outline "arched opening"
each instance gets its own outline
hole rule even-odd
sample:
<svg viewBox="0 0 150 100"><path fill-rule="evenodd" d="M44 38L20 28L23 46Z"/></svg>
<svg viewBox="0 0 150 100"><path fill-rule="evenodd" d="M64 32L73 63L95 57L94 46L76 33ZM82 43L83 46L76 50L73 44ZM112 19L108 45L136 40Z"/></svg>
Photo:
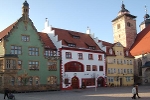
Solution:
<svg viewBox="0 0 150 100"><path fill-rule="evenodd" d="M73 89L79 89L79 80L76 76L74 77L73 77L71 81L71 85Z"/></svg>
<svg viewBox="0 0 150 100"><path fill-rule="evenodd" d="M65 67L65 72L84 72L84 65L82 63L74 61L70 62L69 62L64 65Z"/></svg>
<svg viewBox="0 0 150 100"><path fill-rule="evenodd" d="M103 87L105 83L104 78L103 77L99 77L97 80L97 87Z"/></svg>

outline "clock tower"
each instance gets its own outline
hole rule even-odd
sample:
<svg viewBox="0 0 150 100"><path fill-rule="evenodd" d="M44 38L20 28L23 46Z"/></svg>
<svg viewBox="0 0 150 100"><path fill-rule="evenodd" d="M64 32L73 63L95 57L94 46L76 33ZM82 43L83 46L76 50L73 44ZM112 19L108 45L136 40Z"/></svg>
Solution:
<svg viewBox="0 0 150 100"><path fill-rule="evenodd" d="M123 3L122 1L121 10L119 12L117 17L113 20L112 21L113 31L114 43L119 42L125 47L130 48L134 42L135 39L137 34L136 25L136 16L130 14L130 12L126 9L124 4Z"/></svg>

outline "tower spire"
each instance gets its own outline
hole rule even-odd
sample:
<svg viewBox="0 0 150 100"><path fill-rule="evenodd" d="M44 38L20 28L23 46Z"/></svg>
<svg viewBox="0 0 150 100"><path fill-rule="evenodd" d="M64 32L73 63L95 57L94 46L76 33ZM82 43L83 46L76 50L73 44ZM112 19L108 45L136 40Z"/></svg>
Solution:
<svg viewBox="0 0 150 100"><path fill-rule="evenodd" d="M147 8L145 4L145 11L147 15Z"/></svg>

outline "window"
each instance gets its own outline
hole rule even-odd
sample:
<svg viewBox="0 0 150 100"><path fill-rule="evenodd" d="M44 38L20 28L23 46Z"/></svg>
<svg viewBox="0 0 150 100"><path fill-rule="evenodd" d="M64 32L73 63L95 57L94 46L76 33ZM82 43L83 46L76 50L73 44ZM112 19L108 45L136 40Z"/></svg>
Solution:
<svg viewBox="0 0 150 100"><path fill-rule="evenodd" d="M108 77L108 82L110 83L114 82L114 77Z"/></svg>
<svg viewBox="0 0 150 100"><path fill-rule="evenodd" d="M114 73L116 73L116 69L114 67Z"/></svg>
<svg viewBox="0 0 150 100"><path fill-rule="evenodd" d="M116 61L114 58L114 63L115 65Z"/></svg>
<svg viewBox="0 0 150 100"><path fill-rule="evenodd" d="M21 77L18 77L18 85L21 85L22 81Z"/></svg>
<svg viewBox="0 0 150 100"><path fill-rule="evenodd" d="M130 60L130 65L132 65L132 60Z"/></svg>
<svg viewBox="0 0 150 100"><path fill-rule="evenodd" d="M121 74L123 74L123 69L121 69Z"/></svg>
<svg viewBox="0 0 150 100"><path fill-rule="evenodd" d="M111 72L111 69L109 67L108 69L108 74L112 73Z"/></svg>
<svg viewBox="0 0 150 100"><path fill-rule="evenodd" d="M98 60L102 61L102 55L98 55Z"/></svg>
<svg viewBox="0 0 150 100"><path fill-rule="evenodd" d="M120 69L118 69L118 74L120 74Z"/></svg>
<svg viewBox="0 0 150 100"><path fill-rule="evenodd" d="M83 54L82 53L78 53L78 59L83 59Z"/></svg>
<svg viewBox="0 0 150 100"><path fill-rule="evenodd" d="M124 64L126 64L126 60L124 60Z"/></svg>
<svg viewBox="0 0 150 100"><path fill-rule="evenodd" d="M99 66L99 71L103 71L103 66Z"/></svg>
<svg viewBox="0 0 150 100"><path fill-rule="evenodd" d="M58 51L50 50L45 50L44 55L44 56L49 57L58 55L55 53Z"/></svg>
<svg viewBox="0 0 150 100"><path fill-rule="evenodd" d="M126 73L126 69L124 69L124 73Z"/></svg>
<svg viewBox="0 0 150 100"><path fill-rule="evenodd" d="M71 52L66 52L66 58L72 58L72 56Z"/></svg>
<svg viewBox="0 0 150 100"><path fill-rule="evenodd" d="M6 59L6 69L16 69L16 60L8 59Z"/></svg>
<svg viewBox="0 0 150 100"><path fill-rule="evenodd" d="M0 70L4 69L3 68L3 60L0 60Z"/></svg>
<svg viewBox="0 0 150 100"><path fill-rule="evenodd" d="M127 22L127 26L130 27L131 26L130 22Z"/></svg>
<svg viewBox="0 0 150 100"><path fill-rule="evenodd" d="M18 55L22 54L22 47L20 46L13 46L12 44L11 49L11 54L18 54Z"/></svg>
<svg viewBox="0 0 150 100"><path fill-rule="evenodd" d="M96 65L92 65L92 71L97 71L97 66Z"/></svg>
<svg viewBox="0 0 150 100"><path fill-rule="evenodd" d="M120 55L122 55L122 51L120 51Z"/></svg>
<svg viewBox="0 0 150 100"><path fill-rule="evenodd" d="M86 71L91 71L91 65L86 65Z"/></svg>
<svg viewBox="0 0 150 100"><path fill-rule="evenodd" d="M65 72L84 72L84 68L83 64L80 63L75 61L71 61L73 62L69 62L64 65L65 67Z"/></svg>
<svg viewBox="0 0 150 100"><path fill-rule="evenodd" d="M129 65L129 61L127 59L127 65Z"/></svg>
<svg viewBox="0 0 150 100"><path fill-rule="evenodd" d="M130 73L128 68L127 71L128 75Z"/></svg>
<svg viewBox="0 0 150 100"><path fill-rule="evenodd" d="M120 29L120 24L117 24L117 29Z"/></svg>
<svg viewBox="0 0 150 100"><path fill-rule="evenodd" d="M57 77L55 76L52 76L48 77L48 84L55 85L53 84L57 84Z"/></svg>
<svg viewBox="0 0 150 100"><path fill-rule="evenodd" d="M29 79L29 84L32 85L33 85L33 78L31 76Z"/></svg>
<svg viewBox="0 0 150 100"><path fill-rule="evenodd" d="M29 36L26 35L22 35L22 41L24 42L28 42L29 40Z"/></svg>
<svg viewBox="0 0 150 100"><path fill-rule="evenodd" d="M18 69L22 69L22 61L20 60L18 60Z"/></svg>
<svg viewBox="0 0 150 100"><path fill-rule="evenodd" d="M29 52L29 55L32 56L38 56L39 54L39 48L34 47L30 47L28 48Z"/></svg>
<svg viewBox="0 0 150 100"><path fill-rule="evenodd" d="M70 43L68 43L68 46L71 47L75 47L77 45Z"/></svg>
<svg viewBox="0 0 150 100"><path fill-rule="evenodd" d="M119 55L119 51L118 52L117 50L116 55Z"/></svg>
<svg viewBox="0 0 150 100"><path fill-rule="evenodd" d="M111 68L111 74L115 73L114 72L113 68Z"/></svg>
<svg viewBox="0 0 150 100"><path fill-rule="evenodd" d="M35 79L35 84L38 85L39 85L39 78L37 76Z"/></svg>
<svg viewBox="0 0 150 100"><path fill-rule="evenodd" d="M11 85L14 86L15 82L15 78L13 76L11 79Z"/></svg>
<svg viewBox="0 0 150 100"><path fill-rule="evenodd" d="M126 82L130 82L130 77L126 77Z"/></svg>
<svg viewBox="0 0 150 100"><path fill-rule="evenodd" d="M48 62L48 70L51 71L56 71L57 69L57 63L55 62Z"/></svg>
<svg viewBox="0 0 150 100"><path fill-rule="evenodd" d="M87 47L92 50L95 50L95 48L96 47L92 46Z"/></svg>
<svg viewBox="0 0 150 100"><path fill-rule="evenodd" d="M76 39L80 39L80 36L74 36L73 34L73 38Z"/></svg>
<svg viewBox="0 0 150 100"><path fill-rule="evenodd" d="M29 69L32 70L39 70L39 62L37 61L29 61Z"/></svg>
<svg viewBox="0 0 150 100"><path fill-rule="evenodd" d="M93 60L93 55L92 54L88 54L88 58L89 60Z"/></svg>
<svg viewBox="0 0 150 100"><path fill-rule="evenodd" d="M130 74L134 73L133 72L131 68L130 70Z"/></svg>
<svg viewBox="0 0 150 100"><path fill-rule="evenodd" d="M109 49L109 53L112 54L112 49Z"/></svg>

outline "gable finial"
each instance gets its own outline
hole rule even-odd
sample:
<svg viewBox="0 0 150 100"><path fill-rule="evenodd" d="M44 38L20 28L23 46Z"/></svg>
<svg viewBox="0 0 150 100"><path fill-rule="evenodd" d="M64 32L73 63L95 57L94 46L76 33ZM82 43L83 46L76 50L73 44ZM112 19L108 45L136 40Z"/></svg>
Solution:
<svg viewBox="0 0 150 100"><path fill-rule="evenodd" d="M147 6L145 4L145 11L147 15Z"/></svg>

